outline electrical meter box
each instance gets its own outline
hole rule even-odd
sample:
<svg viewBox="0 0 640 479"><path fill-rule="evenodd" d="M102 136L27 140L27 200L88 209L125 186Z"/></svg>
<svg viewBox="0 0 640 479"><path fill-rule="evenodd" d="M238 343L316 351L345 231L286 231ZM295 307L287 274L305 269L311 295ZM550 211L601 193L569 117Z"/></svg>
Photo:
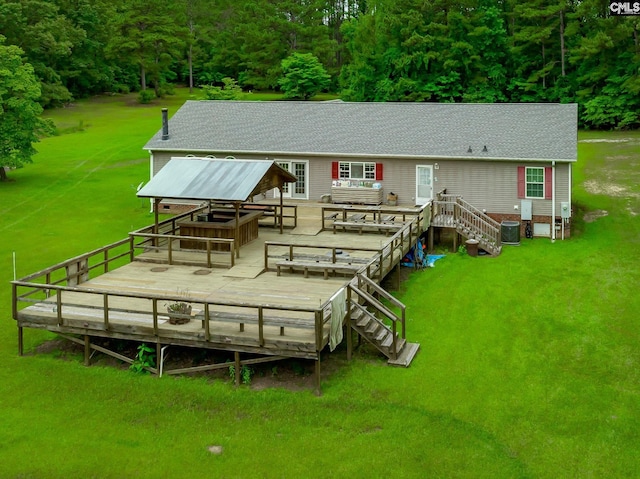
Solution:
<svg viewBox="0 0 640 479"><path fill-rule="evenodd" d="M530 200L521 200L521 219L524 220L532 220L532 201Z"/></svg>
<svg viewBox="0 0 640 479"><path fill-rule="evenodd" d="M567 219L571 217L571 210L570 203L568 202L561 202L561 218L566 219Z"/></svg>

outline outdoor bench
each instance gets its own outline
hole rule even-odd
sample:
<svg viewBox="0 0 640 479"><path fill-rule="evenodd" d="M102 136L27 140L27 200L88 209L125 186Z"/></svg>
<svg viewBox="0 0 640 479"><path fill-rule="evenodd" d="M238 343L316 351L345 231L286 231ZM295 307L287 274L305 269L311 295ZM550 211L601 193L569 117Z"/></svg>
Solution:
<svg viewBox="0 0 640 479"><path fill-rule="evenodd" d="M302 269L304 273L304 277L307 278L309 271L320 271L324 273L324 280L328 279L329 275L329 271L354 274L362 268L362 265L356 265L340 263L326 262L291 261L286 260L284 261L280 261L276 263L277 271L277 275L280 276L281 272L281 268L288 268L293 271L293 269Z"/></svg>

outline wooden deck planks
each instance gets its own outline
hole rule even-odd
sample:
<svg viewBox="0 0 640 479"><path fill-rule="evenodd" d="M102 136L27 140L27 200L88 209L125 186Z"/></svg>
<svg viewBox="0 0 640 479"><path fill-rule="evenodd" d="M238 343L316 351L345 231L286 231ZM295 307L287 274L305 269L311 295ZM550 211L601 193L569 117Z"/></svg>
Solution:
<svg viewBox="0 0 640 479"><path fill-rule="evenodd" d="M305 245L311 248L298 248L296 252L313 256L326 255L327 249L313 249L313 245L342 249L359 262L373 257L375 252L352 251L351 248L382 249L390 240L381 235L359 235L357 231L334 234L330 231L322 231L313 235L296 233L295 228L282 235L271 228L261 229L259 238L243 246L236 261L236 274L225 267L205 268L204 253L173 251L173 260L188 264L157 264L168 257L166 252L145 252L136 257L136 261L77 285L79 290L144 295L172 295L191 302L196 313L192 321L184 325L172 325L167 321L165 301L157 301L158 320L154 327L152 300L148 299L108 296L109 318L107 326L104 320L104 295L65 291L61 295L64 321L59 326L55 297L21 310L18 318L20 326L42 328L60 332L141 340L153 340L165 344L176 344L217 349L316 358L316 333L313 326L295 327L295 321L308 321L315 326L313 314L269 309L274 306L316 308L323 304L349 280L345 277L327 277L311 275L302 281L302 274L277 276L275 271L260 272L264 270L264 243L268 241ZM272 318L263 327L261 339L257 322L247 321L241 328L238 321L230 318L238 315L239 307L210 305L211 319L206 332L202 318L204 305L198 301L262 305L266 315L283 317L281 326ZM329 325L328 321L323 325L321 349L328 343ZM394 257L399 256L406 244L397 245ZM306 219L302 217L299 228L307 227ZM385 260L385 271L393 266ZM323 219L318 209L318 222Z"/></svg>

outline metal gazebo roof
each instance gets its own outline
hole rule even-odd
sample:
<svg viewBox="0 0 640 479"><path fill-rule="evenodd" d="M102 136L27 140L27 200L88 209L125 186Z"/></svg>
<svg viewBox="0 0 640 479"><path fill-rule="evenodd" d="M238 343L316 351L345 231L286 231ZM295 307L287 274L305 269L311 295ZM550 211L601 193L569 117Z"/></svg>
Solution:
<svg viewBox="0 0 640 479"><path fill-rule="evenodd" d="M282 168L274 160L220 159L188 157L172 158L136 195L140 197L208 200L217 201L244 202L256 194L263 193L274 188L281 188L284 183L295 182L296 177Z"/></svg>

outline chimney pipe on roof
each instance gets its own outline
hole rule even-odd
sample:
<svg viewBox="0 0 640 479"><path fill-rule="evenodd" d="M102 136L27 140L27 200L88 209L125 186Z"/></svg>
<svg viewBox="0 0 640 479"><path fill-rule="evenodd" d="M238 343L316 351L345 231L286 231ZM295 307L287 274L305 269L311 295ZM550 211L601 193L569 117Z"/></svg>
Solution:
<svg viewBox="0 0 640 479"><path fill-rule="evenodd" d="M166 108L162 108L162 140L167 140L169 139L168 118L168 109Z"/></svg>

